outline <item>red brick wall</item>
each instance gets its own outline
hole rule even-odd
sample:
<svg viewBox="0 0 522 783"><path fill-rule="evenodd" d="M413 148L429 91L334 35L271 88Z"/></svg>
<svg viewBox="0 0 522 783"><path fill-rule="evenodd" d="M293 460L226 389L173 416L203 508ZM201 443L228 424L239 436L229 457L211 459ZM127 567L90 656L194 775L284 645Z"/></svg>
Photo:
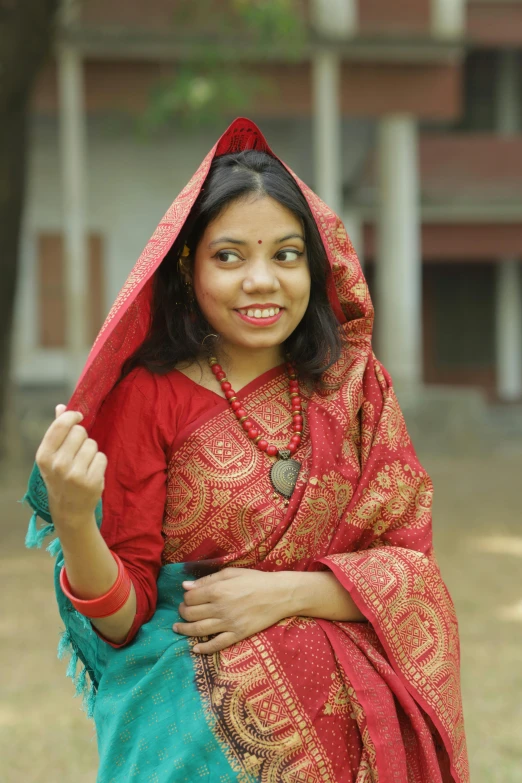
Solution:
<svg viewBox="0 0 522 783"><path fill-rule="evenodd" d="M456 224L451 223L423 224L421 232L422 257L424 261L437 262L482 262L489 263L493 260L500 261L506 257L519 256L522 245L522 223L462 223ZM367 223L364 228L364 258L369 261L375 259L377 238L375 226Z"/></svg>
<svg viewBox="0 0 522 783"><path fill-rule="evenodd" d="M94 27L116 26L146 30L164 30L180 21L180 12L190 4L185 0L181 4L172 0L148 0L146 4L141 0L90 0L82 4L81 20L85 26ZM428 32L430 24L430 0L357 0L361 31L363 35L381 32L393 34L399 32ZM222 8L227 7L227 0L206 0L202 7L211 11L205 14L209 24L205 25L205 16L199 23L199 31L215 26L216 17ZM309 0L296 0L295 4L300 14L305 18L309 18Z"/></svg>
<svg viewBox="0 0 522 783"><path fill-rule="evenodd" d="M81 23L87 28L120 28L167 32L170 28L179 30L176 13L179 3L174 0L132 0L89 0L81 5ZM431 0L358 0L358 11L361 36L384 35L426 35L430 28L430 10ZM522 45L522 6L518 0L467 0L467 30L470 40L489 45ZM227 0L212 0L211 8L216 10L209 16L207 26L204 19L199 28L200 32L212 30L219 7L226 5ZM309 17L309 0L300 0L299 7L305 19Z"/></svg>
<svg viewBox="0 0 522 783"><path fill-rule="evenodd" d="M176 18L176 6L180 4L172 0L131 0L89 0L81 4L81 21L85 26L96 27L114 26L121 27L137 27L144 30L158 29L163 30L169 25L173 25ZM221 5L226 4L226 0L213 0L212 7L217 9Z"/></svg>
<svg viewBox="0 0 522 783"><path fill-rule="evenodd" d="M213 32L220 15L230 4L230 0L170 0L103 0L88 0L81 5L81 21L84 26L93 28L100 27L137 28L144 31L157 30L163 32L180 30L180 24L183 30L193 29L195 20L199 32ZM295 0L295 8L304 18L308 18L308 0Z"/></svg>
<svg viewBox="0 0 522 783"><path fill-rule="evenodd" d="M377 116L390 112L406 112L411 113L423 119L448 120L459 118L462 102L462 73L458 65L448 64L431 65L390 63L375 64L369 63L344 63L342 70L342 97L343 109L346 114L365 116Z"/></svg>
<svg viewBox="0 0 522 783"><path fill-rule="evenodd" d="M419 33L429 34L431 19L431 0L371 0L358 0L360 31L361 35L382 34Z"/></svg>
<svg viewBox="0 0 522 783"><path fill-rule="evenodd" d="M469 38L475 42L491 46L522 46L522 4L516 0L489 0L489 2L468 0L467 5L467 29Z"/></svg>
<svg viewBox="0 0 522 783"><path fill-rule="evenodd" d="M461 72L459 66L450 64L430 65L344 63L342 69L341 101L344 115L376 116L389 111L408 111L425 119L450 120L459 116L461 104ZM175 66L164 63L105 61L92 61L85 64L86 106L90 113L121 111L137 114L146 107L153 85L169 74L175 74ZM312 101L310 63L286 64L281 63L250 67L253 74L268 80L274 90L269 94L256 97L253 104L257 116L293 118L312 115ZM58 105L55 68L50 66L41 73L34 93L33 108L37 113L55 115ZM244 72L248 66L241 66Z"/></svg>

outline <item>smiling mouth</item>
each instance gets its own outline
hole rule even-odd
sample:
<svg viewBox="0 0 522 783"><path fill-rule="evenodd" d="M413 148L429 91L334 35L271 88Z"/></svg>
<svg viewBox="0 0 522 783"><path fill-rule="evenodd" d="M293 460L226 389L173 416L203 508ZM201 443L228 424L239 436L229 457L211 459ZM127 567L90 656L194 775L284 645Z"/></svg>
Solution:
<svg viewBox="0 0 522 783"><path fill-rule="evenodd" d="M244 316L252 318L256 318L260 319L273 317L279 313L283 308L277 307L271 307L262 309L258 308L238 309L237 312Z"/></svg>

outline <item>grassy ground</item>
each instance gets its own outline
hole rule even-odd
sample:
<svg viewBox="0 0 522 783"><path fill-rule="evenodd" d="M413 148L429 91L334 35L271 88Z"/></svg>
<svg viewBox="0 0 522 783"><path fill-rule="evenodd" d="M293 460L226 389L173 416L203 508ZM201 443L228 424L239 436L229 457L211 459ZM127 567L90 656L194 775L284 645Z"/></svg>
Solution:
<svg viewBox="0 0 522 783"><path fill-rule="evenodd" d="M522 779L522 584L519 576L522 554L522 518L520 492L522 481L522 449L513 448L511 454L500 454L479 458L423 458L435 481L435 537L440 565L456 604L460 622L462 646L462 682L473 783L519 783ZM0 706L0 780L4 783L95 783L97 758L93 726L81 710L79 700L72 700L72 685L65 677L65 664L56 660L56 646L61 625L53 599L51 558L44 552L28 552L22 547L29 511L15 502L24 494L23 480L16 476L4 477L0 490L0 527L3 542L0 567L3 580L3 610L0 622L0 670L4 676Z"/></svg>

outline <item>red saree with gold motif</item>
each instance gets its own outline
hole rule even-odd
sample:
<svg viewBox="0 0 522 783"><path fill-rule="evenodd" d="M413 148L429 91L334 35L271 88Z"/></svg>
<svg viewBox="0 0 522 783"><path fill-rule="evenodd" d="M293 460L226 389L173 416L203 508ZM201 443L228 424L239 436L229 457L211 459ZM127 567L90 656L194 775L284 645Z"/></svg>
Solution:
<svg viewBox="0 0 522 783"><path fill-rule="evenodd" d="M111 650L69 620L68 631L97 688L96 717L101 761L99 782L126 780L138 769L139 781L261 781L265 783L466 783L469 779L459 681L459 639L454 609L433 555L431 521L432 485L411 444L389 375L371 352L373 312L364 277L341 221L293 174L307 199L331 263L330 300L346 340L341 359L324 374L321 388L303 384L304 428L298 481L288 504L275 497L269 480L266 455L251 446L224 399L192 416L181 426L168 450L166 499L162 530L164 544L156 613L125 649ZM293 616L214 655L190 656L191 641L168 634L186 572L201 573L227 566L254 568L265 571L330 569L350 595L368 622L336 622ZM68 407L84 412L86 427L95 429L98 410L113 389L123 362L144 339L148 325L153 274L180 231L201 188L214 155L256 147L272 154L259 130L248 120L235 120L162 220L107 319ZM254 420L274 443L285 442L291 420L286 374L275 367L237 393ZM132 741L132 752L124 758L115 751L115 743Z"/></svg>

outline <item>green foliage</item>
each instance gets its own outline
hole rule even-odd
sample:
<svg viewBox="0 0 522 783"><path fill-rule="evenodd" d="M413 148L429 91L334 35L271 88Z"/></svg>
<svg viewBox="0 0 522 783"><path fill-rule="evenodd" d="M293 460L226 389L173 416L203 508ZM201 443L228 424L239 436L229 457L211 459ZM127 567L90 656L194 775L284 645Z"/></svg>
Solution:
<svg viewBox="0 0 522 783"><path fill-rule="evenodd" d="M283 45L286 54L290 57L299 55L305 40L305 27L299 4L292 0L232 0L232 4L240 19L259 43L267 45Z"/></svg>
<svg viewBox="0 0 522 783"><path fill-rule="evenodd" d="M214 124L227 114L247 112L261 96L277 95L277 85L271 80L254 73L249 63L259 64L270 59L294 60L300 56L306 39L306 30L301 10L301 0L193 0L179 0L173 19L173 34L180 44L180 60L170 76L157 83L153 89L147 109L139 120L139 131L147 136L169 124L174 119L184 125L193 127Z"/></svg>

